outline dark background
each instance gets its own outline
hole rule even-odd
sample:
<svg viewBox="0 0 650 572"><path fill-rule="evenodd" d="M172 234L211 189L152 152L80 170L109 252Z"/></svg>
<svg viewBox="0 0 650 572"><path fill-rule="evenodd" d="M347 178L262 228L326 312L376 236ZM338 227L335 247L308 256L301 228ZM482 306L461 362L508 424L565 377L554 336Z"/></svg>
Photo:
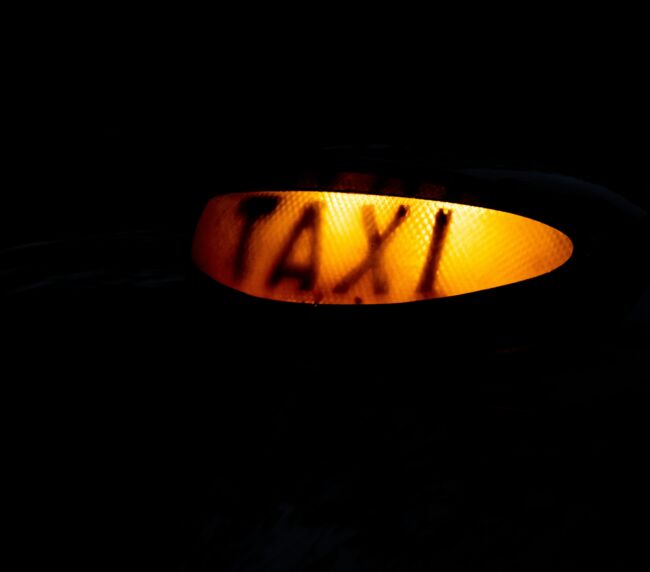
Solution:
<svg viewBox="0 0 650 572"><path fill-rule="evenodd" d="M323 146L343 144L364 151L371 142L376 152L470 166L511 166L558 171L606 185L648 209L645 149L620 143L612 132L588 133L531 127L528 138L518 137L517 121L486 126L449 119L405 120L411 131L391 144L380 136L381 110L332 109L328 112L257 109L228 120L203 116L183 99L184 114L155 106L143 114L118 108L90 115L79 128L42 128L33 136L34 160L2 208L3 280L7 365L8 470L12 525L26 561L35 556L94 569L229 570L574 570L600 564L615 570L635 569L646 556L650 498L647 485L648 333L647 303L578 339L555 341L551 329L542 348L520 351L458 353L392 351L391 337L418 336L397 322L387 324L386 340L371 352L314 337L315 348L299 355L278 337L275 323L223 317L193 285L189 257L192 229L207 197L241 173L297 165Z"/></svg>

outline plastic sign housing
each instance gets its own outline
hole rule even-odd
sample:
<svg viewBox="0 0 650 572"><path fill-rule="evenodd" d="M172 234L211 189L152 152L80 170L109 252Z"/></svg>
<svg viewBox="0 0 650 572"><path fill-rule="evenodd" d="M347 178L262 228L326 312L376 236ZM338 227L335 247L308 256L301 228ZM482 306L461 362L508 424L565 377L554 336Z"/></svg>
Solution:
<svg viewBox="0 0 650 572"><path fill-rule="evenodd" d="M477 206L417 198L331 191L286 190L282 191L253 191L221 195L210 200L203 212L194 236L193 259L198 268L219 283L255 297L288 302L341 305L402 303L467 294L535 278L558 268L573 256L573 244L570 238L558 230L538 221L514 214Z"/></svg>

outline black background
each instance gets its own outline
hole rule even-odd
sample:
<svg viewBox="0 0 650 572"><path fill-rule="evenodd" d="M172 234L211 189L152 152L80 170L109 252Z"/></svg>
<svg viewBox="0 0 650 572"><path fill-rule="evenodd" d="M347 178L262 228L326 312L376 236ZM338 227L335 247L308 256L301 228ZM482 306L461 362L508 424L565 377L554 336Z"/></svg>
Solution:
<svg viewBox="0 0 650 572"><path fill-rule="evenodd" d="M220 106L214 115L188 97L164 105L145 97L133 108L123 105L129 94L102 99L77 125L41 126L30 142L33 160L2 210L7 370L8 467L13 526L26 561L35 556L92 569L211 570L572 570L600 564L615 570L633 569L647 555L648 473L646 465L648 428L647 308L573 341L554 344L553 330L541 350L477 354L391 353L391 337L420 336L388 323L385 342L370 353L328 341L299 356L278 337L275 323L225 321L188 279L191 232L207 196L239 173L297 163L323 145L386 145L403 157L443 157L450 165L542 167L602 183L648 208L645 149L622 142L614 130L570 128L570 113L550 126L535 112L506 120L498 115L483 124L459 103L447 112L390 113L381 106L328 102L322 96L306 107L275 99Z"/></svg>

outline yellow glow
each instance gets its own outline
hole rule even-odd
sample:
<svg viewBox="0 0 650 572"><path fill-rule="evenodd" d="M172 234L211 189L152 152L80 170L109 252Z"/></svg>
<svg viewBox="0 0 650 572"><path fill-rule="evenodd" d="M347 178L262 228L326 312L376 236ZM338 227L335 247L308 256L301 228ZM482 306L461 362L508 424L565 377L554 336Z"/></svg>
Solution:
<svg viewBox="0 0 650 572"><path fill-rule="evenodd" d="M334 192L284 191L239 193L215 197L207 205L196 230L193 249L194 261L199 268L218 282L256 297L285 301L330 304L380 304L405 302L465 294L530 279L556 269L572 257L572 241L561 232L537 221L508 213L472 206L413 198Z"/></svg>

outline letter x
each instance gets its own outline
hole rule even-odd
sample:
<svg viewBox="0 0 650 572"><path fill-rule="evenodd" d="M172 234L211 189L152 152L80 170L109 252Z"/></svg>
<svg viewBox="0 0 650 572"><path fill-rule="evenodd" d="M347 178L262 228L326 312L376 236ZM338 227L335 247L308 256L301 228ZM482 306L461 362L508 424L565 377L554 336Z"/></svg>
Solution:
<svg viewBox="0 0 650 572"><path fill-rule="evenodd" d="M345 293L370 270L372 274L373 286L375 294L385 294L388 290L388 283L382 265L382 256L389 241L397 229L401 225L408 213L408 208L401 204L393 219L383 233L380 233L377 223L373 206L365 205L362 209L363 222L368 240L368 251L365 259L337 284L334 289L334 293Z"/></svg>

